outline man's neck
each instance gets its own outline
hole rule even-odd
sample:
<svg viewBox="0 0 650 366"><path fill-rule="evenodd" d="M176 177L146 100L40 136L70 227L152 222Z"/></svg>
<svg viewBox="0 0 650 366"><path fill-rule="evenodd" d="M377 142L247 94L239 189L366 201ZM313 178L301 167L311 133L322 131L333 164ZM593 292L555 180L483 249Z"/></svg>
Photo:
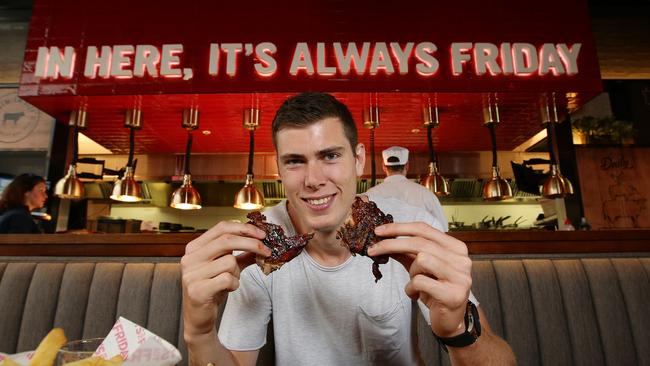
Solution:
<svg viewBox="0 0 650 366"><path fill-rule="evenodd" d="M351 256L351 252L342 244L340 239L337 239L337 235L336 231L332 232L327 232L317 231L306 247L305 249L312 258L318 263L326 267L333 267L342 264Z"/></svg>
<svg viewBox="0 0 650 366"><path fill-rule="evenodd" d="M333 267L343 263L351 256L350 251L342 245L341 240L337 238L337 230L328 230L326 231L315 231L314 236L309 242L305 249L312 258L318 263L326 267ZM311 231L302 221L296 218L292 211L291 206L287 200L287 210L291 221L295 229L297 234L305 234Z"/></svg>

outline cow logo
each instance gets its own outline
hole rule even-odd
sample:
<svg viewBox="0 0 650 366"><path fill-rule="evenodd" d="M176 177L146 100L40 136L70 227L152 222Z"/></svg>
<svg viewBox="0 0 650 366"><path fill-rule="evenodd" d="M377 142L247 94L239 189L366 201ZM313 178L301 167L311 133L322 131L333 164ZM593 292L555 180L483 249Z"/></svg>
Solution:
<svg viewBox="0 0 650 366"><path fill-rule="evenodd" d="M27 103L19 99L16 94L12 93L0 97L0 142L5 143L13 143L21 141L30 135L38 125L40 111Z"/></svg>
<svg viewBox="0 0 650 366"><path fill-rule="evenodd" d="M633 184L629 183L631 181L623 178L623 170L618 170L610 174L612 181L608 188L609 198L603 201L603 216L609 227L616 228L640 228L639 219L645 215L646 207L646 199Z"/></svg>

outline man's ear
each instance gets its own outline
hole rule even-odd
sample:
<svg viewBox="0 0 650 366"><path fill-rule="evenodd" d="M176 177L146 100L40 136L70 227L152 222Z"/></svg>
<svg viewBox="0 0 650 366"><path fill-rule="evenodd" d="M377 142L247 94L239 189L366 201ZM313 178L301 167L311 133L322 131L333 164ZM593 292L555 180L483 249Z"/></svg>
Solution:
<svg viewBox="0 0 650 366"><path fill-rule="evenodd" d="M278 155L276 150L275 158L276 166L276 167L278 174L278 175L282 176L282 173L280 169Z"/></svg>
<svg viewBox="0 0 650 366"><path fill-rule="evenodd" d="M387 167L386 165L382 165L382 170L386 176L389 176L389 172Z"/></svg>
<svg viewBox="0 0 650 366"><path fill-rule="evenodd" d="M405 165L404 170L405 176L408 171L409 167L409 163L408 161Z"/></svg>
<svg viewBox="0 0 650 366"><path fill-rule="evenodd" d="M366 157L365 154L365 147L362 143L358 143L355 150L355 161L356 173L358 177L362 176L364 171Z"/></svg>

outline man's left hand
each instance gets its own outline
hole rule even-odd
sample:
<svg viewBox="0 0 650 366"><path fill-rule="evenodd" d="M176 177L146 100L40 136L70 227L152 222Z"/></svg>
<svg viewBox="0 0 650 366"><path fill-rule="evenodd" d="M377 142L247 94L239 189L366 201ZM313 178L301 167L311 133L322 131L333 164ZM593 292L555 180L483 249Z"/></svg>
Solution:
<svg viewBox="0 0 650 366"><path fill-rule="evenodd" d="M405 288L406 294L413 299L419 299L430 309L431 328L437 336L447 338L463 333L466 306L472 282L471 274L472 262L468 255L467 246L461 241L440 231L425 223L419 222L412 223L394 223L378 226L374 232L379 236L396 238L383 240L369 248L368 253L371 257L387 254L402 264L410 274L410 279Z"/></svg>

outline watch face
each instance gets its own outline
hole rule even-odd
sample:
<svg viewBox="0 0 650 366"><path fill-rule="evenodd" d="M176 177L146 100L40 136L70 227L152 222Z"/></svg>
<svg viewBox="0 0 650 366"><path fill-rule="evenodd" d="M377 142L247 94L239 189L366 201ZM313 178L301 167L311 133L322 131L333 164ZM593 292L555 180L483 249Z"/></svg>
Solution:
<svg viewBox="0 0 650 366"><path fill-rule="evenodd" d="M38 124L39 116L39 111L28 103L21 101L15 93L0 96L0 142L9 143L19 142L29 136Z"/></svg>
<svg viewBox="0 0 650 366"><path fill-rule="evenodd" d="M467 317L467 332L471 334L477 338L481 335L481 328L478 311L475 305L468 301L468 306L466 311Z"/></svg>

